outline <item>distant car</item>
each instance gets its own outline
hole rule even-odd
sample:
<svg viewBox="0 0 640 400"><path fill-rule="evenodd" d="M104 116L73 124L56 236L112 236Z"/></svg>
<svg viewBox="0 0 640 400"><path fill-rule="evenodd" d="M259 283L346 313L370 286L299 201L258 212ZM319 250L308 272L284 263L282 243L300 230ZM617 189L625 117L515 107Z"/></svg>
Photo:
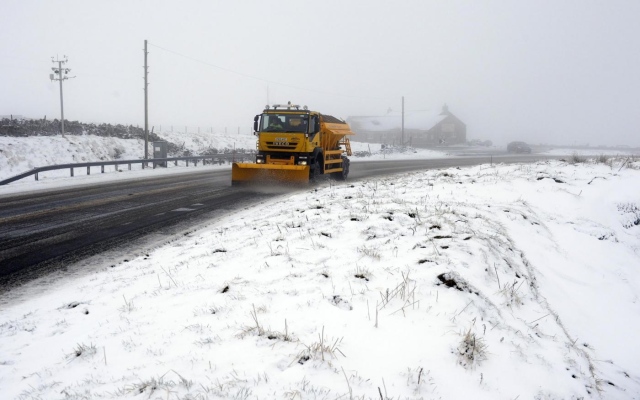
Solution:
<svg viewBox="0 0 640 400"><path fill-rule="evenodd" d="M532 151L530 147L525 143L520 141L519 141L508 143L507 150L510 153L529 153L529 155Z"/></svg>

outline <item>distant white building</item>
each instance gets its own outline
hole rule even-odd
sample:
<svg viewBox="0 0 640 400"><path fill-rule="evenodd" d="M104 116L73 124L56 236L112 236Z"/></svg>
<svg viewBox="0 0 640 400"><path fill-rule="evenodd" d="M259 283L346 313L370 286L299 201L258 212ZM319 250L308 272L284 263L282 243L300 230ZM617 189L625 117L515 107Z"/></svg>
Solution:
<svg viewBox="0 0 640 400"><path fill-rule="evenodd" d="M404 122L404 136L402 132L402 115L398 113L392 113L382 116L362 116L348 117L347 120L352 130L356 135L352 140L361 142L380 143L394 145L410 145L416 147L430 147L466 143L466 125L448 110L448 106L444 105L440 113L426 112L422 111L405 113Z"/></svg>

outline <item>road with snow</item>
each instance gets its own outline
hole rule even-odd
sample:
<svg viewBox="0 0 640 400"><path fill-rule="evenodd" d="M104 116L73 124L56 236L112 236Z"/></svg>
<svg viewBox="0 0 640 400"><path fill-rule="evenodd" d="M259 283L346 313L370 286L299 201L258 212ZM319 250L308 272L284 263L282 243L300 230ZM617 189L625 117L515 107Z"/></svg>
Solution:
<svg viewBox="0 0 640 400"><path fill-rule="evenodd" d="M210 213L223 213L227 210L260 199L260 194L248 194L229 187L228 171L214 171L210 170L141 180L125 181L9 196L3 198L0 207L0 272L4 278L19 271L23 271L21 279L27 278L68 262L120 245L128 243L151 232L179 224L188 225ZM25 277L24 270L30 270Z"/></svg>
<svg viewBox="0 0 640 400"><path fill-rule="evenodd" d="M281 193L249 190L230 186L229 170L203 170L183 174L87 185L21 194L0 196L0 283L10 285L18 281L30 280L45 273L62 268L69 263L123 245L135 245L135 241L152 233L167 231L172 234L188 230L195 224L249 205ZM364 161L352 163L350 179L355 180L415 170L477 165L491 161L486 157L456 157L427 160ZM533 161L541 156L505 156L493 158L497 161L506 163Z"/></svg>

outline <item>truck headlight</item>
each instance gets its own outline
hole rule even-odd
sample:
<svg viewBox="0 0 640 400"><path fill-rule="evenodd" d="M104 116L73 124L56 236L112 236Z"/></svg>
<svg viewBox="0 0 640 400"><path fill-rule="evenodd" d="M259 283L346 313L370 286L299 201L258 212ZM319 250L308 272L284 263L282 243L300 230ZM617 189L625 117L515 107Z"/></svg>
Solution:
<svg viewBox="0 0 640 400"><path fill-rule="evenodd" d="M307 161L305 160L299 160L298 163L298 165L307 165Z"/></svg>

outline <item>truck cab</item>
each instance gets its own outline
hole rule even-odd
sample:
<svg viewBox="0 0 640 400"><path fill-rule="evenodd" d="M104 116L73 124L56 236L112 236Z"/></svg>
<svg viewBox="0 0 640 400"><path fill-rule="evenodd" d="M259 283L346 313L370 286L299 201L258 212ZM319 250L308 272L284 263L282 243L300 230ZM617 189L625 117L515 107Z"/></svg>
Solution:
<svg viewBox="0 0 640 400"><path fill-rule="evenodd" d="M258 138L255 164L234 164L232 171L232 183L275 180L284 182L293 181L315 181L322 175L329 174L332 178L343 180L348 176L349 160L346 156L352 155L348 136L353 134L348 125L340 119L314 111L308 110L306 106L303 107L289 103L285 105L266 106L262 113L254 116L254 133Z"/></svg>

